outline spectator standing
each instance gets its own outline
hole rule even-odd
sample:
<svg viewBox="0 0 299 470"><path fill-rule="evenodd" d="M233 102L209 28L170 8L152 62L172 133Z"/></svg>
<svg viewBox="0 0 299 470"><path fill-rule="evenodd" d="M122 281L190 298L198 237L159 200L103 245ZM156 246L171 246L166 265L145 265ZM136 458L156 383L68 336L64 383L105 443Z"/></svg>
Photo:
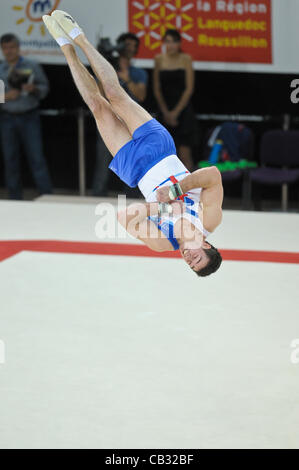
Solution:
<svg viewBox="0 0 299 470"><path fill-rule="evenodd" d="M0 44L4 58L4 62L0 64L0 78L5 84L5 103L0 105L0 126L1 140L4 159L5 175L6 186L9 193L9 198L19 200L23 198L21 178L20 148L24 149L35 183L41 194L47 194L52 193L52 186L43 151L39 110L40 100L46 97L49 89L48 81L40 65L20 55L20 41L14 34L5 34L0 39Z"/></svg>
<svg viewBox="0 0 299 470"><path fill-rule="evenodd" d="M192 148L194 141L196 121L192 105L190 101L194 90L194 71L192 65L192 60L190 56L182 52L181 47L181 37L179 31L172 29L168 29L164 35L163 42L166 48L166 52L155 57L154 78L154 93L159 109L159 114L158 118L173 136L177 149L179 157L190 172L193 170L194 164L192 158Z"/></svg>
<svg viewBox="0 0 299 470"><path fill-rule="evenodd" d="M132 65L132 60L138 51L140 40L135 34L128 32L120 35L117 40L118 46L122 46L120 51L116 69L120 83L127 93L138 103L143 103L146 97L147 91L148 76L146 71ZM112 157L99 134L97 138L96 165L93 182L93 188L92 192L93 196L106 196L107 192L109 173L109 167ZM128 187L124 184L124 192L130 196L136 196L139 191Z"/></svg>

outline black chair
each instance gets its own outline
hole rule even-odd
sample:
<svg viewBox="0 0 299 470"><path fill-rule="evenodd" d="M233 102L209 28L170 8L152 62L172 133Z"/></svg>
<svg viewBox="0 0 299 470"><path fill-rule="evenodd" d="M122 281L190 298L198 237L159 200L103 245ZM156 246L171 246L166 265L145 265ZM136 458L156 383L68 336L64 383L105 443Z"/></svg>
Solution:
<svg viewBox="0 0 299 470"><path fill-rule="evenodd" d="M242 191L241 208L244 210L250 210L250 188L248 188L248 170L244 170L236 169L237 170L227 171L221 172L222 180L224 186L227 185L234 184L238 182L242 182Z"/></svg>
<svg viewBox="0 0 299 470"><path fill-rule="evenodd" d="M299 180L299 131L293 131L273 130L265 133L262 137L260 151L261 167L259 168L250 170L249 174L250 182L256 184L261 196L261 190L270 185L279 185L282 189L282 210L286 212L288 205L288 186L295 183Z"/></svg>

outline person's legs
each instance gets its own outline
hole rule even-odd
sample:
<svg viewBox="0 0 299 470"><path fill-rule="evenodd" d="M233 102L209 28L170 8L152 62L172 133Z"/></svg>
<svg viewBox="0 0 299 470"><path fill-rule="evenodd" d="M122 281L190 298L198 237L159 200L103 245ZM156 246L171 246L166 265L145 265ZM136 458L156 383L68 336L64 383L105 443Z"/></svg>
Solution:
<svg viewBox="0 0 299 470"><path fill-rule="evenodd" d="M8 191L10 199L19 200L23 199L20 169L20 150L19 137L15 123L15 117L3 114L0 119L0 125L2 146L2 150L4 159L5 177L5 181Z"/></svg>
<svg viewBox="0 0 299 470"><path fill-rule="evenodd" d="M52 184L47 165L43 151L42 137L41 132L40 117L37 110L17 118L19 131L21 136L22 142L27 158L35 183L41 194L52 194Z"/></svg>
<svg viewBox="0 0 299 470"><path fill-rule="evenodd" d="M152 119L152 116L142 107L129 97L129 96L120 85L117 75L113 67L94 47L88 40L71 16L62 11L56 10L52 15L54 18L64 30L84 52L97 78L101 81L105 94L111 105L115 113L124 121L128 128L132 136L134 131L143 124Z"/></svg>
<svg viewBox="0 0 299 470"><path fill-rule="evenodd" d="M68 43L61 48L66 58L76 85L82 97L94 116L99 131L104 141L104 142L113 157L118 152L120 148L132 139L132 137L127 128L121 120L115 113L111 105L101 94L98 86L94 78L89 73L85 66L81 62L78 57L73 46Z"/></svg>

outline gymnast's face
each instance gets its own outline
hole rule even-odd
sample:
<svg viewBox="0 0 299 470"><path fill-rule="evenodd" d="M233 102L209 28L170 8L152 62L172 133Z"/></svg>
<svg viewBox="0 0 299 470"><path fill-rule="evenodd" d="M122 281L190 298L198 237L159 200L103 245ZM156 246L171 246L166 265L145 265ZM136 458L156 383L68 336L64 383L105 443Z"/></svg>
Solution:
<svg viewBox="0 0 299 470"><path fill-rule="evenodd" d="M191 248L193 249L186 248L180 248L180 249L182 256L187 264L189 265L191 269L197 272L206 267L209 261L209 259L207 255L204 250L204 249L208 249L211 247L210 246L205 240L200 248Z"/></svg>

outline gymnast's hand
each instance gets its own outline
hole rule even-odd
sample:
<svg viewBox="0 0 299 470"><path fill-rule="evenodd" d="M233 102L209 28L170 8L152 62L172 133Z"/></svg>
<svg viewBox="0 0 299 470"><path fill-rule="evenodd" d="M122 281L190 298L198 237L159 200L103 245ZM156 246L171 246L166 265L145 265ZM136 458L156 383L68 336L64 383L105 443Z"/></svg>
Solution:
<svg viewBox="0 0 299 470"><path fill-rule="evenodd" d="M171 202L171 200L169 196L169 187L171 186L163 186L162 188L158 188L156 192L157 201L160 202Z"/></svg>

